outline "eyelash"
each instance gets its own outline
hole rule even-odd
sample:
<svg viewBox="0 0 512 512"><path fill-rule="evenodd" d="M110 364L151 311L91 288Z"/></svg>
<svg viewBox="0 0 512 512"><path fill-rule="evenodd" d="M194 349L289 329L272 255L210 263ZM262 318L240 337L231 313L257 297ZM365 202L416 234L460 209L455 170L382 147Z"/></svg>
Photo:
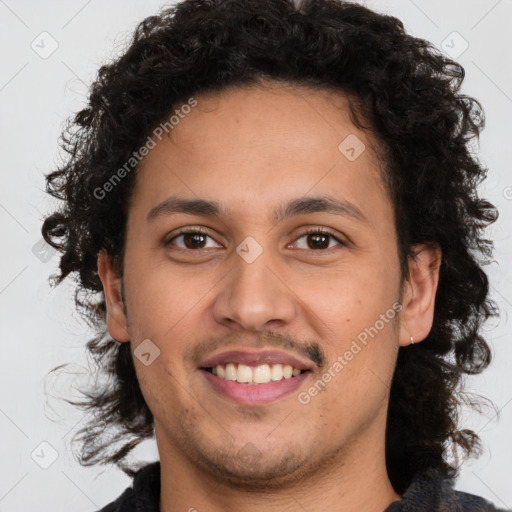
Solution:
<svg viewBox="0 0 512 512"><path fill-rule="evenodd" d="M298 236L296 239L297 240L307 235L314 234L319 234L329 236L338 242L338 243L343 246L347 248L348 244L336 236L335 232L334 232L327 228L310 228ZM166 246L170 246L172 241L181 236L187 234L199 234L207 236L213 239L203 228L193 227L184 228L163 244ZM197 252L201 250L201 248L197 249L185 249L180 247L177 249L189 252ZM319 252L326 252L335 249L334 247L327 249L318 249ZM307 249L301 249L304 250L309 250Z"/></svg>

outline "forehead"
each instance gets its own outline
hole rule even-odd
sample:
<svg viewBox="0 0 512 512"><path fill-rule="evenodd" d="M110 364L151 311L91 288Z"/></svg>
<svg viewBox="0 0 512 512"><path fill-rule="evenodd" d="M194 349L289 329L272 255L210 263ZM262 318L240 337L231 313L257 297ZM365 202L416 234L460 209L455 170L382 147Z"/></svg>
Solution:
<svg viewBox="0 0 512 512"><path fill-rule="evenodd" d="M357 201L357 196L372 201L372 195L387 195L382 178L382 162L377 153L378 146L371 133L357 129L350 118L350 98L341 91L267 82L260 86L247 86L227 89L195 96L196 106L181 111L178 105L174 112L180 116L168 136L164 136L142 161L138 171L138 192L153 204L178 191L190 197L206 197L214 195L218 201L235 205L250 202L256 209L263 200L276 204L284 194L294 198L310 194L338 194L347 199Z"/></svg>
<svg viewBox="0 0 512 512"><path fill-rule="evenodd" d="M209 150L242 147L246 151L256 147L263 148L267 151L295 151L298 159L308 152L332 153L337 158L340 154L339 144L350 134L370 149L368 156L377 158L374 164L379 162L377 155L378 146L371 133L363 132L355 127L350 116L350 109L353 99L340 90L309 87L279 82L263 81L256 85L236 87L201 94L196 99L198 104L180 119L170 132L168 142L178 148L186 147L197 149L192 156L199 158ZM223 153L223 157L229 158L230 154Z"/></svg>

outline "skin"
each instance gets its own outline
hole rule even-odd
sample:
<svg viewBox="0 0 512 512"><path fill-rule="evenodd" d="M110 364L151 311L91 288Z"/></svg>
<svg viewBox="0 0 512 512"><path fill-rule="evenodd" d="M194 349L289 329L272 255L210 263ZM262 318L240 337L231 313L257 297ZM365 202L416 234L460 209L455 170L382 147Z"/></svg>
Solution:
<svg viewBox="0 0 512 512"><path fill-rule="evenodd" d="M416 245L406 278L401 280L392 202L383 184L381 165L371 132L358 130L350 120L347 97L341 92L268 82L265 87L243 87L197 96L198 105L142 160L129 209L123 276L116 275L109 256L104 251L97 262L107 301L109 333L120 342L131 342L133 351L146 338L159 348L161 354L147 367L134 357L137 375L145 398L155 418L156 436L162 469L160 510L257 511L309 510L380 511L399 497L390 484L385 465L385 430L390 385L399 347L423 340L431 330L441 254L437 248ZM250 347L283 349L312 364L304 349L308 345L318 346L325 359L296 391L266 405L239 405L214 391L197 367L193 354L206 358L225 349ZM354 203L367 220L321 212L302 214L274 224L268 214L281 203L305 196L327 195ZM398 301L402 294L402 310L378 332L308 404L299 403L298 393L306 390L350 348L352 341ZM171 195L214 200L225 203L229 214L220 218L183 214L161 215L148 222L147 213ZM349 135L354 133L367 148L356 160L350 162L337 146ZM264 251L249 264L235 250L250 235ZM345 245L328 236L319 249L314 235L302 235L307 228L331 228ZM209 236L192 242L188 236L171 239L185 226L204 228Z"/></svg>

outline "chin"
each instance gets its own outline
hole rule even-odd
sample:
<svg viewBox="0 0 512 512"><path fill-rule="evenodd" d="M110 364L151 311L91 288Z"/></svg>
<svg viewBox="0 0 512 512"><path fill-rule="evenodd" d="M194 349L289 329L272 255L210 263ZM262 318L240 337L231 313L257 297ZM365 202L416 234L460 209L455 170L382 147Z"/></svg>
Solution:
<svg viewBox="0 0 512 512"><path fill-rule="evenodd" d="M293 482L299 481L307 472L307 457L305 461L296 453L287 453L280 456L274 451L271 456L267 453L261 453L252 443L247 443L239 452L235 454L224 451L220 454L203 454L200 464L204 470L215 478L223 481L228 485L238 489L253 490L252 491L273 489L288 486Z"/></svg>

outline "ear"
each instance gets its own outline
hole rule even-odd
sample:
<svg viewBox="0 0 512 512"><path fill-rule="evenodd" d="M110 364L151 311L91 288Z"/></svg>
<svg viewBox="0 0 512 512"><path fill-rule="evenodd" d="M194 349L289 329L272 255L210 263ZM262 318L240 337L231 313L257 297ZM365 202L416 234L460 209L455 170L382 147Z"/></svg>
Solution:
<svg viewBox="0 0 512 512"><path fill-rule="evenodd" d="M439 278L439 272L442 254L440 248L436 245L419 244L414 247L414 254L409 260L409 272L402 289L402 309L400 325L399 345L406 346L411 344L411 336L414 343L424 340L430 332L433 323L435 299Z"/></svg>
<svg viewBox="0 0 512 512"><path fill-rule="evenodd" d="M99 276L103 286L106 301L107 311L107 328L110 335L116 340L120 342L126 342L130 340L128 331L126 315L122 296L121 279L114 270L112 260L109 254L103 249L98 256L98 268Z"/></svg>

